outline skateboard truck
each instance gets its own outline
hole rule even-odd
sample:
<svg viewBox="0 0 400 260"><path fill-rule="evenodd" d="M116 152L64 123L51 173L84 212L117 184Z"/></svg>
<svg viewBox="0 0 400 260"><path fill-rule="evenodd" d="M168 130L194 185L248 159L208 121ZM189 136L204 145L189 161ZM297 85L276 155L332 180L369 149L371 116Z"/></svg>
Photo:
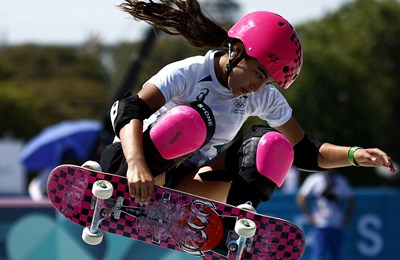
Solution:
<svg viewBox="0 0 400 260"><path fill-rule="evenodd" d="M82 234L82 239L88 244L92 245L96 245L101 243L103 238L103 232L99 228L100 223L106 218L110 216L110 212L108 210L102 209L103 201L110 198L113 192L113 187L110 182L103 180L99 180L94 183L92 189L92 193L96 199L93 217L91 223L90 227L84 227Z"/></svg>
<svg viewBox="0 0 400 260"><path fill-rule="evenodd" d="M230 252L236 252L236 258L237 260L241 259L241 257L246 248L253 242L252 238L255 234L256 230L256 226L254 222L252 220L243 218L237 221L235 225L234 231L235 231L237 235L236 234L237 239L230 240L228 243L228 248Z"/></svg>
<svg viewBox="0 0 400 260"><path fill-rule="evenodd" d="M228 243L228 248L230 252L236 252L236 260L241 259L242 255L245 250L247 246L251 245L253 241L252 238L255 234L257 229L256 224L250 219L243 218L237 220L234 229L237 239L230 240ZM238 206L238 208L244 209L255 212L255 210L250 203L246 203Z"/></svg>

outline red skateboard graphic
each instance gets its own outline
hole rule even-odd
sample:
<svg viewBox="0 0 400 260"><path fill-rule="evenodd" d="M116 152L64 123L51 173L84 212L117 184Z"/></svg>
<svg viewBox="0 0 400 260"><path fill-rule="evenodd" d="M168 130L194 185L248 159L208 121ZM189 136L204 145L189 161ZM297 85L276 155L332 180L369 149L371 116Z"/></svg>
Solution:
<svg viewBox="0 0 400 260"><path fill-rule="evenodd" d="M149 204L141 206L134 202L129 195L126 177L96 171L72 165L62 165L55 168L49 175L47 188L49 197L56 209L69 220L84 227L82 238L88 243L94 245L100 243L104 232L112 233L166 248L209 259L299 259L304 252L305 242L303 233L297 226L285 220L255 213L250 211L167 188L155 186L152 198Z"/></svg>

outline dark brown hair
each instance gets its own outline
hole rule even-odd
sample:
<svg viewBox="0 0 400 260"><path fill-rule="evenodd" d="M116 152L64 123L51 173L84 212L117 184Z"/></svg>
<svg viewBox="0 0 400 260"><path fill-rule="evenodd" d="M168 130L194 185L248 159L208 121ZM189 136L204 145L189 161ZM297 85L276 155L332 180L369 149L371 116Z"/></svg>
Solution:
<svg viewBox="0 0 400 260"><path fill-rule="evenodd" d="M136 0L126 0L118 6L124 11L128 13L134 17L135 19L144 21L156 28L170 35L181 35L187 39L190 44L196 47L213 47L220 48L225 46L228 39L228 36L226 30L217 24L209 17L205 15L199 3L195 0L161 0L156 3L151 0L148 2Z"/></svg>

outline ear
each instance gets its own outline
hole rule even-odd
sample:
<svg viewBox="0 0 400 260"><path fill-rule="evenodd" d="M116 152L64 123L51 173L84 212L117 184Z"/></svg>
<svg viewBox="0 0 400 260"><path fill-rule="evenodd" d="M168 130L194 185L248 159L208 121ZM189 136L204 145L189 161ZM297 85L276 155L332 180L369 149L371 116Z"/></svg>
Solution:
<svg viewBox="0 0 400 260"><path fill-rule="evenodd" d="M245 51L244 48L245 50L244 44L241 42L236 43L233 47L233 51L237 56L241 56L239 55L243 53L241 52ZM233 55L233 58L235 58L235 55Z"/></svg>

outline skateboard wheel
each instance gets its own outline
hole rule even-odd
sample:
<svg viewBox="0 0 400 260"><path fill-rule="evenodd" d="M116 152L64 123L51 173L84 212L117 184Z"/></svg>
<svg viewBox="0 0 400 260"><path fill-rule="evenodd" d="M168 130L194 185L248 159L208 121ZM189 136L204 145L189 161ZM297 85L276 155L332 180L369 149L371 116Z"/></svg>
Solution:
<svg viewBox="0 0 400 260"><path fill-rule="evenodd" d="M107 181L103 180L99 180L95 182L93 186L92 191L93 194L96 198L105 200L111 197L113 192L113 187L111 183Z"/></svg>
<svg viewBox="0 0 400 260"><path fill-rule="evenodd" d="M97 233L92 233L89 228L90 227L85 227L83 230L82 234L82 238L84 242L90 245L97 245L101 243L104 235L103 233L99 228Z"/></svg>
<svg viewBox="0 0 400 260"><path fill-rule="evenodd" d="M240 219L236 222L235 227L234 229L237 234L242 237L249 238L254 236L256 231L256 226L254 222L252 220L243 218L244 219Z"/></svg>

